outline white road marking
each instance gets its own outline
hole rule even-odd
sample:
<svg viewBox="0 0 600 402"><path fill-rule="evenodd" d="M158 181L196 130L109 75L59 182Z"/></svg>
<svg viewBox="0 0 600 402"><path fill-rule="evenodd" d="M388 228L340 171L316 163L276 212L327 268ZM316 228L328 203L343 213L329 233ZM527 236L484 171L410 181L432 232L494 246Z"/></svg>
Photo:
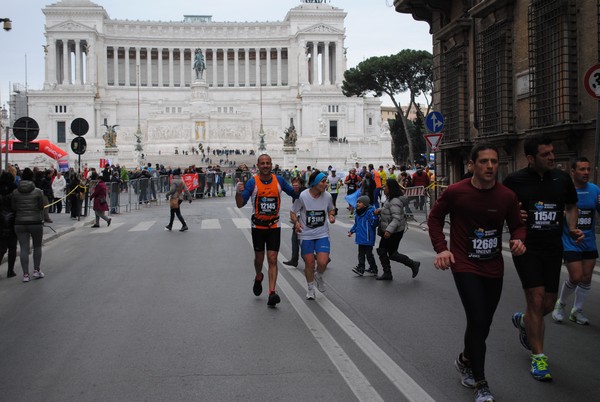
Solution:
<svg viewBox="0 0 600 402"><path fill-rule="evenodd" d="M132 228L127 231L129 232L133 232L146 231L156 223L158 221L142 221Z"/></svg>
<svg viewBox="0 0 600 402"><path fill-rule="evenodd" d="M99 234L109 233L118 228L124 225L124 223L111 223L110 227L106 226L102 226L99 228L90 228L90 233ZM101 225L105 225L105 222L101 220Z"/></svg>
<svg viewBox="0 0 600 402"><path fill-rule="evenodd" d="M251 223L249 219L247 218L232 218L232 220L235 225L238 229L247 229L251 228Z"/></svg>
<svg viewBox="0 0 600 402"><path fill-rule="evenodd" d="M201 221L201 229L221 229L221 225L219 221L219 219L205 219Z"/></svg>

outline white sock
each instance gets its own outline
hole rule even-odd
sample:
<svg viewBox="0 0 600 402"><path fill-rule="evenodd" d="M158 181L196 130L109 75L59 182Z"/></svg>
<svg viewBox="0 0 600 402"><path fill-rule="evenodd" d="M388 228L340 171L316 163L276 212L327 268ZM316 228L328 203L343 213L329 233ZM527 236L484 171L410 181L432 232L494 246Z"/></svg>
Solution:
<svg viewBox="0 0 600 402"><path fill-rule="evenodd" d="M574 302L573 309L577 311L583 309L583 305L591 289L591 284L592 283L588 284L579 283L575 291L575 298Z"/></svg>
<svg viewBox="0 0 600 402"><path fill-rule="evenodd" d="M314 282L309 282L308 285L308 290L313 290L314 288Z"/></svg>
<svg viewBox="0 0 600 402"><path fill-rule="evenodd" d="M565 305L567 300L575 291L577 285L573 284L569 279L566 279L563 284L559 297L559 300L560 304Z"/></svg>

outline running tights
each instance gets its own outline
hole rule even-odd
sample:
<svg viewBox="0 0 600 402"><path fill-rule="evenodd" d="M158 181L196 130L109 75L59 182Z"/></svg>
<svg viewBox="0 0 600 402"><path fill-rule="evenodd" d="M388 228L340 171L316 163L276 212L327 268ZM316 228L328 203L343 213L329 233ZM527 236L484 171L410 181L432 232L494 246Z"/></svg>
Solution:
<svg viewBox="0 0 600 402"><path fill-rule="evenodd" d="M503 278L493 278L485 277L471 273L453 273L454 280L466 314L467 321L467 325L464 337L464 357L469 360L475 381L480 381L485 379L485 368L486 340L493 320L493 316L499 302L502 290Z"/></svg>

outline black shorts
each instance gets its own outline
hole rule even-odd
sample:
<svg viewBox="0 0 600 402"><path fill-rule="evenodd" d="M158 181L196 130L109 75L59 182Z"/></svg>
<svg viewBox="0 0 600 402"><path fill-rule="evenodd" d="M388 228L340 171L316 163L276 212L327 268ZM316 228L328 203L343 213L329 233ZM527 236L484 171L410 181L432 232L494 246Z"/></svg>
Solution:
<svg viewBox="0 0 600 402"><path fill-rule="evenodd" d="M270 251L279 251L280 247L280 240L281 228L262 229L252 228L251 231L252 235L253 247L255 252L264 252L265 248Z"/></svg>
<svg viewBox="0 0 600 402"><path fill-rule="evenodd" d="M565 264L566 263L577 261L588 260L592 260L597 259L599 255L597 249L592 251L565 251L563 254Z"/></svg>
<svg viewBox="0 0 600 402"><path fill-rule="evenodd" d="M514 263L522 284L523 289L527 289L539 287L544 287L546 293L558 293L560 275L562 264L562 253L545 253L541 251L537 251L533 252L528 250L521 256L513 258Z"/></svg>

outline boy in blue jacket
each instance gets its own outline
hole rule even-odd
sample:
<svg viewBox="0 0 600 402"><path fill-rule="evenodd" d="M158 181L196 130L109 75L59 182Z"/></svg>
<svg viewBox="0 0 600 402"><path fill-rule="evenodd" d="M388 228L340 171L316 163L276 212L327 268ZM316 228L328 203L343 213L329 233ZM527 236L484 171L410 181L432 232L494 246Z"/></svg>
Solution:
<svg viewBox="0 0 600 402"><path fill-rule="evenodd" d="M367 272L373 275L377 275L378 268L373 253L373 248L375 243L377 228L379 224L379 218L374 214L375 208L370 205L370 200L368 196L364 195L359 197L356 202L355 218L355 222L348 232L348 237L351 237L353 233L356 233L355 242L358 246L358 265L351 270L361 277L365 272L365 258L369 264Z"/></svg>

